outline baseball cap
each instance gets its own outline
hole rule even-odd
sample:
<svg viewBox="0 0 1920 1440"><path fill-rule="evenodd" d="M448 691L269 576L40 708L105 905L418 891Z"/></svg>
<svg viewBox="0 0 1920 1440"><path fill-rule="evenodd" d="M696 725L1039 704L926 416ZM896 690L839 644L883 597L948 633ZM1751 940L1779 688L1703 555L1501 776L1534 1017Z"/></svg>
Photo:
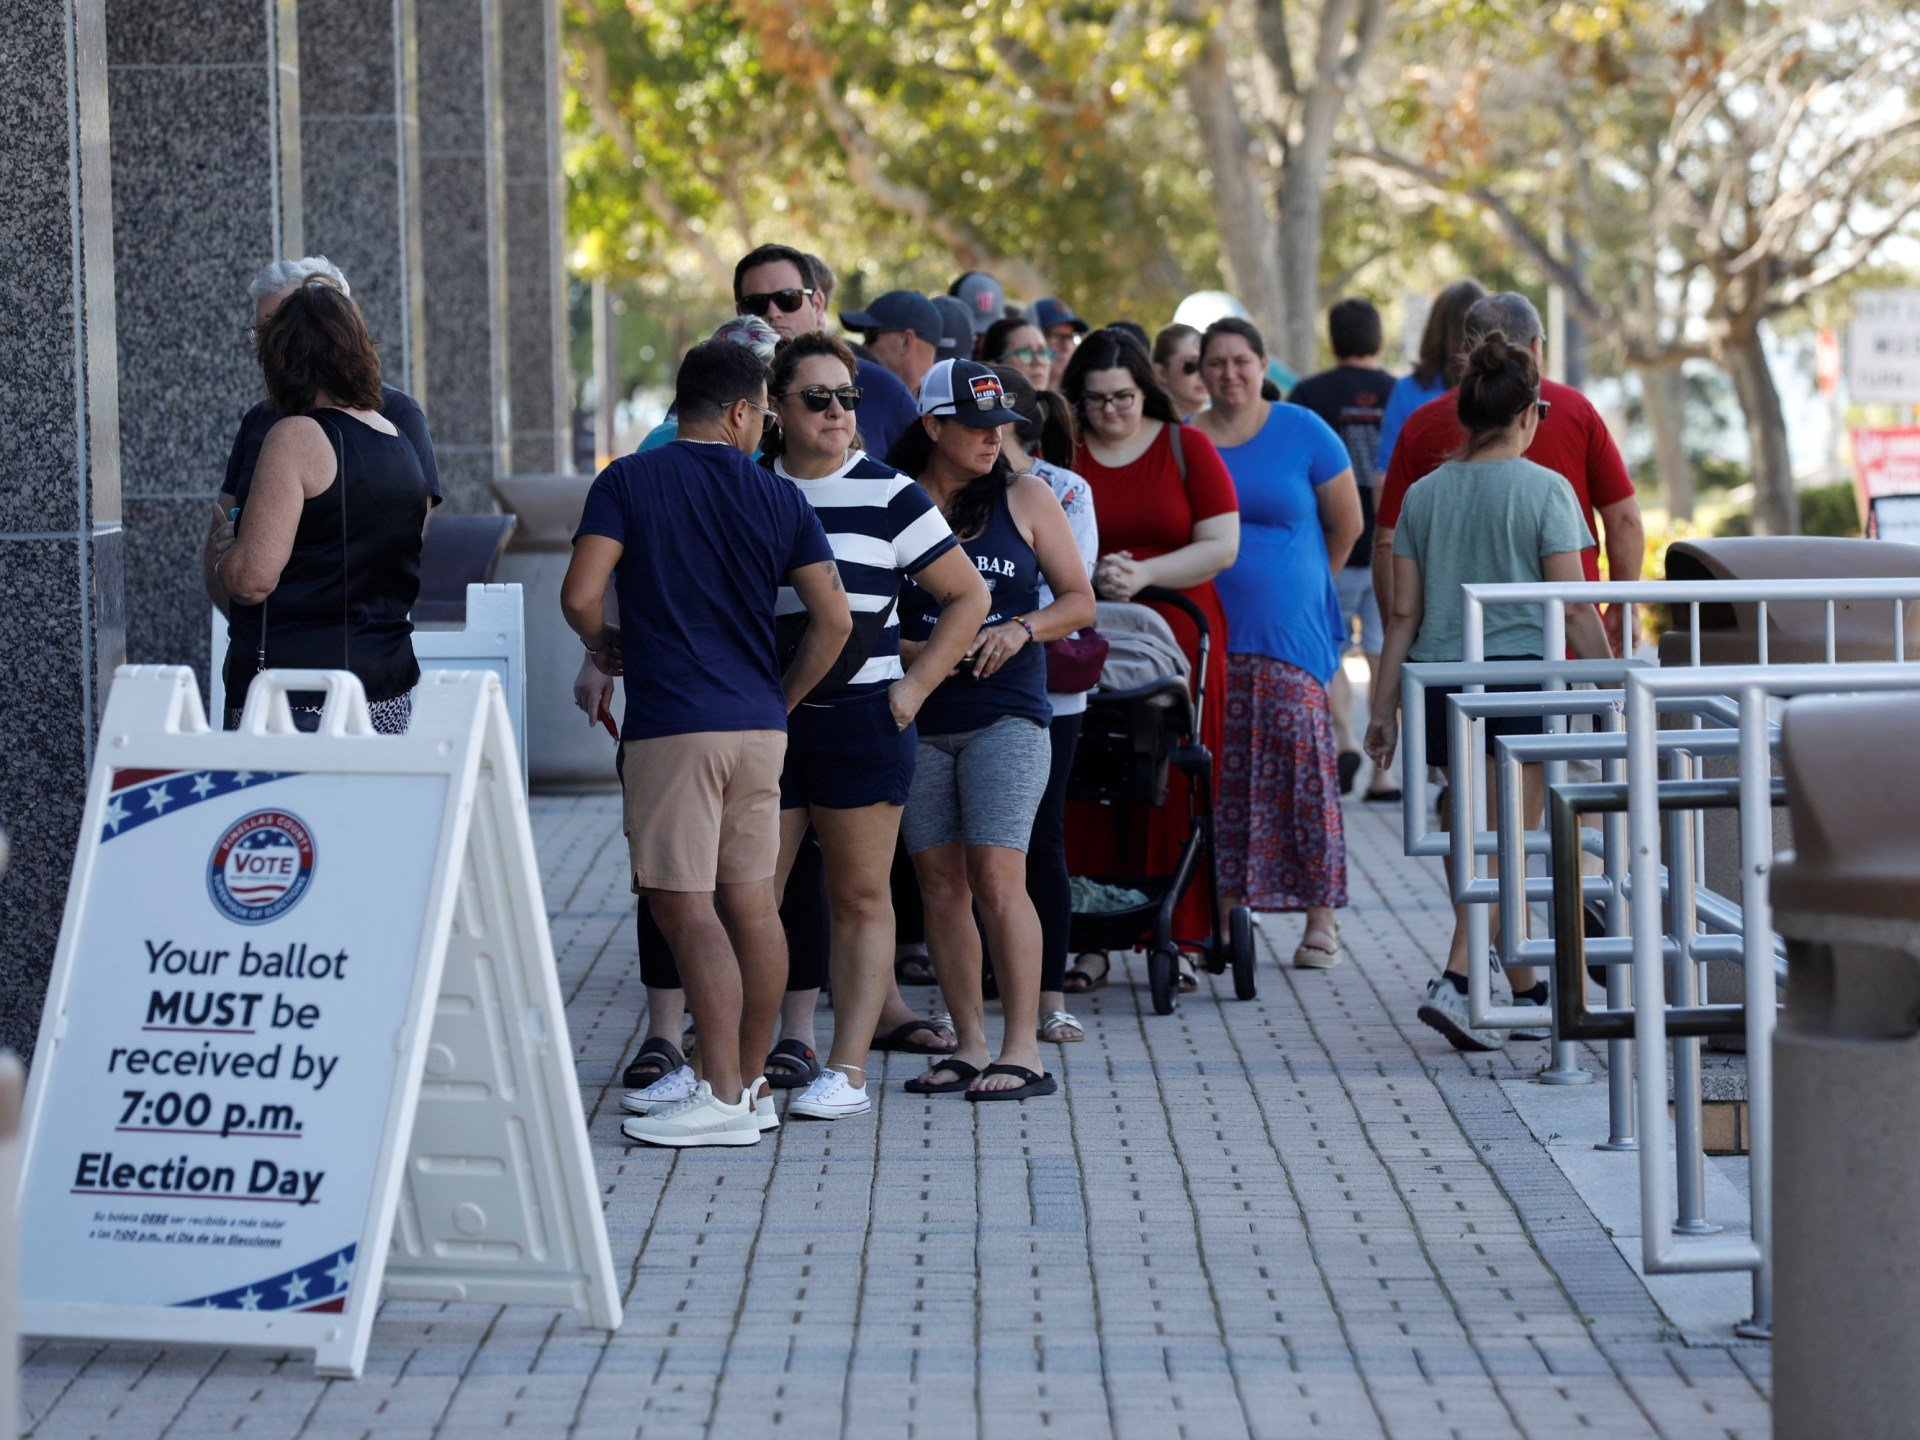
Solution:
<svg viewBox="0 0 1920 1440"><path fill-rule="evenodd" d="M966 308L975 334L982 334L1005 314L1006 298L1004 287L996 278L985 272L971 271L959 276L950 288L949 294L959 299Z"/></svg>
<svg viewBox="0 0 1920 1440"><path fill-rule="evenodd" d="M1001 379L987 366L969 359L955 359L936 362L922 381L918 399L918 414L953 418L971 428L988 429L1016 422L1018 417L1008 405L1006 391Z"/></svg>
<svg viewBox="0 0 1920 1440"><path fill-rule="evenodd" d="M1090 329L1089 325L1078 317L1064 302L1055 297L1045 297L1035 302L1030 308L1030 320L1044 333L1061 324L1071 325L1077 332L1084 334Z"/></svg>
<svg viewBox="0 0 1920 1440"><path fill-rule="evenodd" d="M898 330L910 331L938 349L946 332L939 311L930 300L916 292L896 289L881 295L862 311L840 312L841 321L846 328L869 333Z"/></svg>
<svg viewBox="0 0 1920 1440"><path fill-rule="evenodd" d="M966 358L972 356L974 335L970 314L962 301L951 295L932 296L932 302L941 315L945 333L938 348L941 358Z"/></svg>
<svg viewBox="0 0 1920 1440"><path fill-rule="evenodd" d="M745 314L734 317L718 327L711 338L741 344L752 350L761 360L770 362L781 337L765 319Z"/></svg>

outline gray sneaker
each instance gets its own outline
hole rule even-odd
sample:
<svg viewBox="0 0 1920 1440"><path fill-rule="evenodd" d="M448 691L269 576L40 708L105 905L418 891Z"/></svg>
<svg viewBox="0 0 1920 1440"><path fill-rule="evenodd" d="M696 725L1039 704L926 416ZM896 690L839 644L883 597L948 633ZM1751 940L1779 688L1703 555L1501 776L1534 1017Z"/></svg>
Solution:
<svg viewBox="0 0 1920 1440"><path fill-rule="evenodd" d="M719 1099L703 1079L687 1099L622 1122L622 1131L628 1138L648 1144L679 1148L714 1146L749 1146L757 1143L763 1129L751 1094L743 1090L739 1099L730 1104Z"/></svg>
<svg viewBox="0 0 1920 1440"><path fill-rule="evenodd" d="M1492 1051L1502 1048L1504 1040L1499 1031L1474 1028L1469 1022L1467 997L1456 989L1444 976L1436 976L1428 985L1425 999L1418 1008L1417 1015L1420 1020L1443 1035L1457 1049L1465 1051Z"/></svg>
<svg viewBox="0 0 1920 1440"><path fill-rule="evenodd" d="M1510 1038L1517 1041L1545 1042L1551 1039L1551 1011L1548 1005L1524 1005L1521 1007L1537 1014L1537 1018L1528 1021L1508 1032Z"/></svg>

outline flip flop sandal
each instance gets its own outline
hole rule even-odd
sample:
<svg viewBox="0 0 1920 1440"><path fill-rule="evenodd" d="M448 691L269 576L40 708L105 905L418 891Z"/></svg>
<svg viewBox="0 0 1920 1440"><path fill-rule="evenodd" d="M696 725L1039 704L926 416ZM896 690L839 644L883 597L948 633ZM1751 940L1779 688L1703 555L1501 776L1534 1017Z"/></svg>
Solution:
<svg viewBox="0 0 1920 1440"><path fill-rule="evenodd" d="M1075 1043L1085 1040L1084 1028L1074 1015L1065 1011L1054 1011L1041 1018L1037 1031L1038 1039L1044 1043Z"/></svg>
<svg viewBox="0 0 1920 1440"><path fill-rule="evenodd" d="M951 1053L950 1049L906 1038L914 1033L922 1031L937 1035L940 1029L930 1020L914 1020L902 1024L882 1035L877 1035L869 1048L884 1052L944 1056Z"/></svg>
<svg viewBox="0 0 1920 1440"><path fill-rule="evenodd" d="M982 1073L979 1069L965 1062L948 1057L932 1068L927 1074L936 1074L943 1071L953 1073L957 1078L950 1081L930 1081L921 1076L907 1080L904 1085L905 1090L913 1094L930 1095L954 1093L964 1091L970 1083Z"/></svg>
<svg viewBox="0 0 1920 1440"><path fill-rule="evenodd" d="M653 1037L645 1041L623 1074L623 1085L630 1090L644 1089L686 1064L684 1055L673 1043L660 1037Z"/></svg>
<svg viewBox="0 0 1920 1440"><path fill-rule="evenodd" d="M1324 969L1339 963L1343 952L1335 929L1332 947L1312 943L1313 934L1326 935L1325 931L1311 932L1304 938L1293 954L1292 964L1297 968Z"/></svg>
<svg viewBox="0 0 1920 1440"><path fill-rule="evenodd" d="M927 953L921 951L898 957L895 962L895 976L897 983L905 985L933 985L937 983L937 977Z"/></svg>
<svg viewBox="0 0 1920 1440"><path fill-rule="evenodd" d="M1363 803L1390 804L1400 804L1404 798L1402 789L1396 787L1366 792L1363 797Z"/></svg>
<svg viewBox="0 0 1920 1440"><path fill-rule="evenodd" d="M980 1075L1010 1075L1022 1079L1022 1085L1003 1089L967 1089L966 1098L973 1102L1013 1101L1052 1095L1058 1090L1057 1082L1051 1074L1039 1074L1024 1067L1004 1064L990 1064Z"/></svg>
<svg viewBox="0 0 1920 1440"><path fill-rule="evenodd" d="M771 1088L777 1090L804 1088L820 1075L822 1069L814 1050L795 1039L786 1039L777 1043L767 1057L763 1076Z"/></svg>
<svg viewBox="0 0 1920 1440"><path fill-rule="evenodd" d="M1110 978L1111 960L1105 952L1083 952L1076 960L1074 966L1066 971L1063 980L1063 992L1073 994L1083 994L1106 986ZM1099 958L1103 967L1097 977L1083 967L1082 962L1094 957Z"/></svg>

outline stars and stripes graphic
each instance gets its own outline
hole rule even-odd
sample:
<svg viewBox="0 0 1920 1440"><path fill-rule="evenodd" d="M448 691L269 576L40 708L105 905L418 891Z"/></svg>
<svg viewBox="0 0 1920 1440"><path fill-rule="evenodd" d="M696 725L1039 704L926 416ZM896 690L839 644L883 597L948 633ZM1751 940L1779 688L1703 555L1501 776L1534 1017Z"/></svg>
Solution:
<svg viewBox="0 0 1920 1440"><path fill-rule="evenodd" d="M343 1311L353 1272L356 1245L349 1245L304 1265L241 1286L176 1303L173 1308L221 1309L247 1311L298 1311L312 1313L337 1313Z"/></svg>
<svg viewBox="0 0 1920 1440"><path fill-rule="evenodd" d="M109 801L103 816L102 843L180 808L243 791L286 777L296 772L259 772L227 770L204 771L123 769L114 771Z"/></svg>

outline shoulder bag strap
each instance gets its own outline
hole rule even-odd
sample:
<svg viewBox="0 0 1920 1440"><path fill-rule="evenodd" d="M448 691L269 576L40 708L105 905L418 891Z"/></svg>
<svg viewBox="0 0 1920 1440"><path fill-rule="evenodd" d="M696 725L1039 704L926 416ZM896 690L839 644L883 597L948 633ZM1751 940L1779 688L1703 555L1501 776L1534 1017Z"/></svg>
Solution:
<svg viewBox="0 0 1920 1440"><path fill-rule="evenodd" d="M342 669L351 672L349 618L350 614L349 595L350 573L348 549L347 503L346 499L347 479L343 439L333 425L316 414L315 418L327 435L336 460L336 485L339 497L338 503L342 552L342 642L343 650Z"/></svg>
<svg viewBox="0 0 1920 1440"><path fill-rule="evenodd" d="M1184 437L1185 425L1179 421L1168 422L1172 432L1170 442L1177 471L1183 488L1188 484L1188 468Z"/></svg>

